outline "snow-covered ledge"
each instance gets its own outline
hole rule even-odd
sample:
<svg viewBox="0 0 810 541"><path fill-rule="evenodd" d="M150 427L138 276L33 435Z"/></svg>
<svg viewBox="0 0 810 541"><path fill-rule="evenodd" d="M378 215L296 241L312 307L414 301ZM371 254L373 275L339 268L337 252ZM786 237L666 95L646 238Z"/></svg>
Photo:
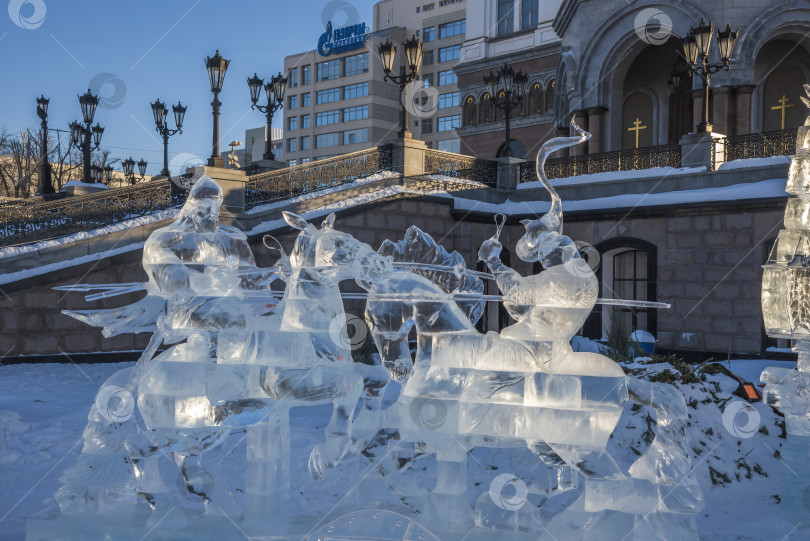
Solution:
<svg viewBox="0 0 810 541"><path fill-rule="evenodd" d="M72 180L63 185L63 190L67 196L77 196L86 195L109 189L107 186L101 183L88 183L78 180Z"/></svg>

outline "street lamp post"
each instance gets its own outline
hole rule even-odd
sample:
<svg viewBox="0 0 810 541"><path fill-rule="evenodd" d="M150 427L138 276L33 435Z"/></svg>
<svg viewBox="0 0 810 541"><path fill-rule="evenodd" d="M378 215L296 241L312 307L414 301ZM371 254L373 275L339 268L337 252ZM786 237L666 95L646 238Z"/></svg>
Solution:
<svg viewBox="0 0 810 541"><path fill-rule="evenodd" d="M402 93L406 92L407 85L418 79L423 57L423 50L421 41L414 36L403 44L405 49L407 65L400 68L400 75L392 75L397 47L389 40L379 46L378 51L385 74L384 80L392 82L399 85ZM398 135L400 139L411 139L412 133L408 128L407 99L403 99L403 104L400 116L401 129Z"/></svg>
<svg viewBox="0 0 810 541"><path fill-rule="evenodd" d="M214 96L212 103L213 129L212 154L208 161L208 165L214 167L224 167L224 161L219 152L219 122L221 101L220 103L218 96L221 91L225 75L230 61L223 58L217 49L215 57L206 57L205 62L208 74L212 92Z"/></svg>
<svg viewBox="0 0 810 541"><path fill-rule="evenodd" d="M176 129L169 129L167 120L168 112L167 106L158 99L154 102L150 104L152 109L156 130L163 138L164 153L162 176L169 177L170 173L168 166L168 145L170 137L178 133L182 133L182 126L187 107L182 106L180 102L176 105L172 106Z"/></svg>
<svg viewBox="0 0 810 541"><path fill-rule="evenodd" d="M274 113L283 107L284 98L288 80L280 73L272 78L267 84L254 73L253 77L247 80L250 92L250 96L252 104L251 109L257 109L261 112L266 113L267 126L266 127L266 142L265 151L263 155L263 160L276 160L272 149L272 121ZM257 105L263 85L267 99L267 105L263 106Z"/></svg>
<svg viewBox="0 0 810 541"><path fill-rule="evenodd" d="M144 177L147 165L147 162L142 159L136 163L131 157L122 162L125 178L129 184L133 184L137 183L136 175L134 171L135 164L136 166L137 164L140 175L142 181Z"/></svg>
<svg viewBox="0 0 810 541"><path fill-rule="evenodd" d="M739 34L739 29L733 32L728 24L725 30L717 32L717 36L721 63L709 63L709 56L714 30L714 25L711 21L707 24L702 19L696 28L690 28L690 32L682 40L685 57L690 71L700 76L703 80L703 120L697 127L696 132L710 133L713 127L709 120L710 76L724 68L728 70L732 54Z"/></svg>
<svg viewBox="0 0 810 541"><path fill-rule="evenodd" d="M52 184L50 165L48 159L47 116L49 100L42 95L37 101L37 114L41 121L40 148L40 156L39 187L41 195L51 194L56 193Z"/></svg>
<svg viewBox="0 0 810 541"><path fill-rule="evenodd" d="M492 72L484 78L493 106L504 111L505 119L505 133L506 141L501 157L513 157L511 146L511 119L512 111L522 105L528 77L520 71L516 73L511 66L505 64L497 74Z"/></svg>
<svg viewBox="0 0 810 541"><path fill-rule="evenodd" d="M100 142L104 129L98 123L91 127L93 120L96 108L99 102L99 98L93 95L89 89L86 93L78 97L82 111L84 126L75 121L70 124L70 145L82 151L83 155L83 182L88 183L94 183L91 167L91 151L100 148Z"/></svg>

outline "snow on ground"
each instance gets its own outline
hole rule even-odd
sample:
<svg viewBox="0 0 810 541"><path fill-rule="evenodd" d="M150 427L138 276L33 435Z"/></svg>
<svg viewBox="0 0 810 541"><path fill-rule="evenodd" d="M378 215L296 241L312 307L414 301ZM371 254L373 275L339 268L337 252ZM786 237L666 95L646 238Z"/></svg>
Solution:
<svg viewBox="0 0 810 541"><path fill-rule="evenodd" d="M738 384L722 373L707 374L705 381L675 382L686 398L691 419L690 445L698 479L705 493L706 508L699 518L701 539L716 541L747 540L810 540L810 531L790 531L790 525L779 518L777 500L786 471L778 456L782 418L762 402L730 419L724 417L724 410L741 400L731 395ZM62 470L73 462L81 446L81 435L94 394L104 379L132 364L21 364L0 367L0 496L0 540L24 539L25 517L56 507L52 495L57 490ZM341 500L347 488L362 476L369 464L360 456L317 484L309 478L305 465L312 444L321 440L331 407L293 409L293 464L294 510L328 514ZM505 472L516 475L529 474L538 460L525 449L474 449L468 461L471 503L485 490L493 476ZM613 448L644 452L648 409L628 404L611 444ZM669 381L679 374L672 365L639 359L624 366L632 373L645 378ZM730 361L731 370L758 382L757 372L767 365L792 366L784 361ZM430 456L413 464L414 475L420 485L429 487L435 473L435 461ZM591 342L575 341L574 350L587 351L597 349ZM756 430L745 430L749 414L756 420Z"/></svg>

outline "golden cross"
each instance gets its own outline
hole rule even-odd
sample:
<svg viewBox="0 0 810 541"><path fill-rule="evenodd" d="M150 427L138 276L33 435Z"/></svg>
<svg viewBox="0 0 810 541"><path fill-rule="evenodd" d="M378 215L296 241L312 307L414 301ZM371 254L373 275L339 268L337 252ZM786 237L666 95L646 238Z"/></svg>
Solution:
<svg viewBox="0 0 810 541"><path fill-rule="evenodd" d="M640 130L647 129L647 126L644 126L638 117L634 122L634 127L628 129L628 131L635 131L635 148L639 148L639 138Z"/></svg>
<svg viewBox="0 0 810 541"><path fill-rule="evenodd" d="M796 104L787 104L790 100L784 93L781 98L778 100L779 106L774 106L770 108L773 110L781 110L781 130L785 130L786 120L786 109L796 107Z"/></svg>

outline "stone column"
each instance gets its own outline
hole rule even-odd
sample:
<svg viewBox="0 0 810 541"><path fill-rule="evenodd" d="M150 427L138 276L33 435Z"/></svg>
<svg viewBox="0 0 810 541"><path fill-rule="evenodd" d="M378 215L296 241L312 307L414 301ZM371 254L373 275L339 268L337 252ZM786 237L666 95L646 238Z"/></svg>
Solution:
<svg viewBox="0 0 810 541"><path fill-rule="evenodd" d="M576 123L585 131L589 131L588 116L586 110L578 110L573 113L573 117ZM584 145L576 145L570 148L570 156L576 156L585 154L586 146ZM576 136L577 132L574 130L573 126L569 126L569 136Z"/></svg>
<svg viewBox="0 0 810 541"><path fill-rule="evenodd" d="M426 143L418 139L407 138L405 139L398 139L393 142L393 171L399 173L404 177L420 175L425 174L425 152L427 149Z"/></svg>
<svg viewBox="0 0 810 541"><path fill-rule="evenodd" d="M733 88L728 86L713 88L713 103L714 107L713 114L713 131L719 133L729 135L734 124L734 116L735 112L734 101Z"/></svg>
<svg viewBox="0 0 810 541"><path fill-rule="evenodd" d="M604 113L608 110L603 107L595 107L587 110L589 130L588 130L593 136L587 144L588 150L588 154L595 154L604 152L608 149L603 148L603 127Z"/></svg>
<svg viewBox="0 0 810 541"><path fill-rule="evenodd" d="M735 120L733 132L728 135L744 135L752 132L751 120L752 114L752 93L755 87L754 85L742 85L735 88Z"/></svg>

